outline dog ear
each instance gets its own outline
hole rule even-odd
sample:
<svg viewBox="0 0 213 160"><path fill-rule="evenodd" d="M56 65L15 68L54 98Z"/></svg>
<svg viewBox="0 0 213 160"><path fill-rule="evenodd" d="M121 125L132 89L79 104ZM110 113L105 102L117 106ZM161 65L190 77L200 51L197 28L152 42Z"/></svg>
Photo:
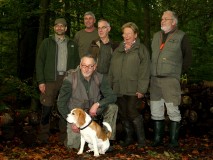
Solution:
<svg viewBox="0 0 213 160"><path fill-rule="evenodd" d="M78 120L79 126L82 126L85 122L86 115L84 111L83 110L79 110Z"/></svg>

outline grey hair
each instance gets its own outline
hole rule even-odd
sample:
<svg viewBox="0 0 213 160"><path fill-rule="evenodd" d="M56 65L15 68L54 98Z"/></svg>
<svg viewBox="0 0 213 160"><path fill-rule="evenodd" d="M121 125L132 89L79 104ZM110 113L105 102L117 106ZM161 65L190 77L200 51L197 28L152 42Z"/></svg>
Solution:
<svg viewBox="0 0 213 160"><path fill-rule="evenodd" d="M94 13L90 11L89 11L85 13L84 16L89 15L93 17L95 19L96 19Z"/></svg>
<svg viewBox="0 0 213 160"><path fill-rule="evenodd" d="M164 13L168 12L172 14L172 17L176 23L177 26L178 22L178 18L177 14L173 11L168 10L164 12Z"/></svg>
<svg viewBox="0 0 213 160"><path fill-rule="evenodd" d="M97 62L97 58L96 58L91 54L86 54L82 56L81 59L81 63L82 61L82 59L85 58L92 58L96 64Z"/></svg>
<svg viewBox="0 0 213 160"><path fill-rule="evenodd" d="M109 27L110 27L110 23L105 19L101 19L97 22L99 23L100 22L106 22Z"/></svg>

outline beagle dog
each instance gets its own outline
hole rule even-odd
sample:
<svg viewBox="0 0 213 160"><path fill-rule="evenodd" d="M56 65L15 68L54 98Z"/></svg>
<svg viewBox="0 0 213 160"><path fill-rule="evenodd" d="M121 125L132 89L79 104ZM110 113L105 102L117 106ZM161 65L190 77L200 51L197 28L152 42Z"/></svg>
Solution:
<svg viewBox="0 0 213 160"><path fill-rule="evenodd" d="M81 141L80 148L77 154L82 154L84 149L85 142L89 143L88 144L89 150L86 152L94 152L94 156L98 158L99 154L105 154L105 152L109 149L110 145L109 139L111 135L112 131L112 129L110 125L106 122L103 122L103 125L107 128L108 132L106 133L104 130L99 124L92 120L92 118L83 110L79 108L76 108L70 111L72 112L69 115L68 113L67 121L76 125L80 130L81 137Z"/></svg>

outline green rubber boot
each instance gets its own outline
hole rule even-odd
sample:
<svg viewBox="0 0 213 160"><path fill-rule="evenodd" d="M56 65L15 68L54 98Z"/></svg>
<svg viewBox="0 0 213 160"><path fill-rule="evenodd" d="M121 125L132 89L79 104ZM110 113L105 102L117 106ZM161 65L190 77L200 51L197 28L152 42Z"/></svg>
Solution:
<svg viewBox="0 0 213 160"><path fill-rule="evenodd" d="M152 147L155 147L163 145L164 128L165 124L164 126L164 120L155 120L154 123L154 142L152 143Z"/></svg>
<svg viewBox="0 0 213 160"><path fill-rule="evenodd" d="M179 131L180 127L180 123L179 122L171 121L170 124L170 140L169 147L174 148L179 146L178 141Z"/></svg>

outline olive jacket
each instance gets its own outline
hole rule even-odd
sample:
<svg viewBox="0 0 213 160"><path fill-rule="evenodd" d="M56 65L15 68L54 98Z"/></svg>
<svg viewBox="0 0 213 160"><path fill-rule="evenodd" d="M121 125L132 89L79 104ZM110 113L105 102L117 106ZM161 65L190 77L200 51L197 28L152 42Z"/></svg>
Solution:
<svg viewBox="0 0 213 160"><path fill-rule="evenodd" d="M118 48L114 51L110 66L109 73L109 80L114 92L118 95L116 96L123 95L128 95L132 96L136 95L136 92L142 93L142 94L146 93L148 88L150 76L150 58L149 53L145 45L141 44L139 39L136 39L136 41L133 45L129 50L125 51L124 46L124 42L121 42Z"/></svg>

